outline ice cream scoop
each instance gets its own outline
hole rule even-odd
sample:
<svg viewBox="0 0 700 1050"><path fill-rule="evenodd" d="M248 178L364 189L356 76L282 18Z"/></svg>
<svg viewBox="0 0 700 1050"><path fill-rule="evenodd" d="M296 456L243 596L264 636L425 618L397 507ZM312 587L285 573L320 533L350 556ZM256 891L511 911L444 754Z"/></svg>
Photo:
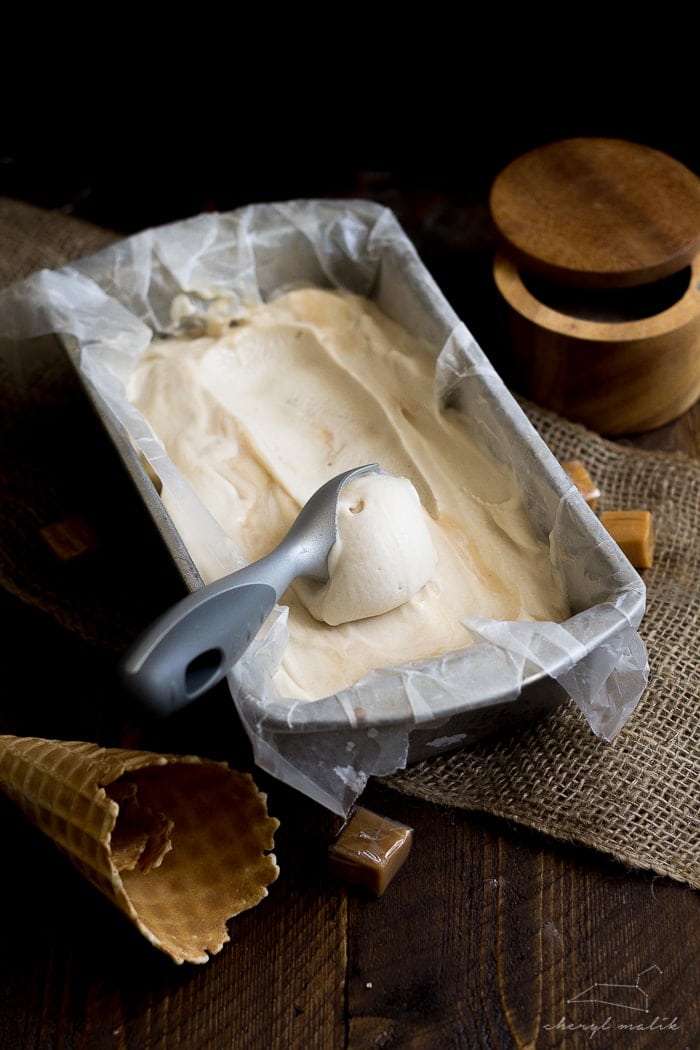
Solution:
<svg viewBox="0 0 700 1050"><path fill-rule="evenodd" d="M143 706L156 715L167 715L191 703L219 682L244 653L278 600L296 577L307 576L324 583L329 577L328 556L337 538L337 506L340 493L349 480L362 474L379 472L378 464L369 464L345 472L331 479L318 489L303 507L286 536L271 553L241 569L201 588L184 598L153 623L128 651L121 665L122 680Z"/></svg>
<svg viewBox="0 0 700 1050"><path fill-rule="evenodd" d="M382 472L354 477L339 495L337 507L337 540L328 555L328 582L320 583L309 578L297 580L293 589L313 617L332 626L377 616L403 605L422 589L435 574L438 558L428 524L430 518L423 507L417 490L408 478Z"/></svg>

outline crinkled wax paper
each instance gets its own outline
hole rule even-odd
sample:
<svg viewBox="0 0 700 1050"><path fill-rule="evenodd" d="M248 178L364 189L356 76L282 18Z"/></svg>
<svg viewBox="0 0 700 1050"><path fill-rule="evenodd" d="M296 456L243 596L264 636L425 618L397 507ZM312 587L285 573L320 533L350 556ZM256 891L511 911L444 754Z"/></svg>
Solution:
<svg viewBox="0 0 700 1050"><path fill-rule="evenodd" d="M467 620L474 643L460 652L402 667L380 669L339 694L309 703L278 697L271 679L286 642L286 610L279 606L227 680L260 767L338 813L346 813L372 775L386 775L406 766L411 732L435 729L435 750L468 739L459 727L478 712L487 727L490 708L518 705L524 681L554 679L576 703L594 733L610 741L634 709L647 684L647 651L637 631L646 603L644 585L531 426L460 319L449 306L390 210L368 201L307 201L248 206L226 214L209 213L135 235L60 270L39 272L0 293L0 335L17 342L17 354L30 352L27 340L47 333L58 336L138 483L150 488L140 457L151 464L221 575L241 567L244 559L174 467L139 412L127 400L124 383L153 336L208 328L236 317L242 308L299 285L340 286L375 299L381 310L436 348L435 393L474 421L475 432L522 489L534 524L549 540L552 559L563 575L574 615L563 624ZM191 559L150 489L150 507L191 590L202 584Z"/></svg>

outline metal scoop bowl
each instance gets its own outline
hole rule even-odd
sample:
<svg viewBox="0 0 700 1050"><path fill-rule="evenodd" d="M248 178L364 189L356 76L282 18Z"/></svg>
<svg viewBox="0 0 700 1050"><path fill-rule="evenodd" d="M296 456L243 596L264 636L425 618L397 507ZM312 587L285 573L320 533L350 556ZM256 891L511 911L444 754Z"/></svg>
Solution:
<svg viewBox="0 0 700 1050"><path fill-rule="evenodd" d="M257 561L188 595L155 621L128 650L120 669L123 682L140 704L155 715L166 716L190 704L220 681L242 656L281 596L295 578L306 575L323 583L328 580L328 555L337 538L336 512L339 494L348 481L362 474L379 472L379 464L370 464L341 473L320 487L303 507L286 536L273 551Z"/></svg>

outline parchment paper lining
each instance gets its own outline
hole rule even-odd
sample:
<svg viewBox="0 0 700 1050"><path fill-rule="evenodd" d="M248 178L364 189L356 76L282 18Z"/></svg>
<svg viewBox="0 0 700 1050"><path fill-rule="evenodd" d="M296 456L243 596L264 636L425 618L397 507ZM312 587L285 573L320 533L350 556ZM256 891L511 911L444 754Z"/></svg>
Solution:
<svg viewBox="0 0 700 1050"><path fill-rule="evenodd" d="M564 624L492 622L481 618L463 621L476 641L459 654L378 670L336 695L304 705L279 696L272 674L286 647L286 612L284 608L264 627L228 677L234 700L261 767L339 813L347 812L371 775L386 775L406 766L413 727L435 724L437 728L486 704L488 698L517 703L524 683L534 671L559 682L578 705L595 734L612 740L637 705L648 675L647 654L636 630L644 609L644 586L569 481L532 429L466 327L450 307L390 210L368 201L301 201L249 206L226 214L209 213L135 235L60 270L42 270L4 290L0 298L3 335L16 346L6 352L10 367L21 373L32 353L30 342L49 335L60 337L94 405L117 440L126 462L134 459L134 448L153 468L181 518L222 575L242 566L243 558L163 450L145 420L127 398L125 385L134 365L155 334L176 334L194 323L207 324L212 309L235 318L242 308L301 285L338 286L372 297L383 311L424 340L436 357L435 397L460 409L474 433L524 496L533 526L549 542L553 563L563 574L574 615ZM158 522L176 526L155 500L151 506Z"/></svg>

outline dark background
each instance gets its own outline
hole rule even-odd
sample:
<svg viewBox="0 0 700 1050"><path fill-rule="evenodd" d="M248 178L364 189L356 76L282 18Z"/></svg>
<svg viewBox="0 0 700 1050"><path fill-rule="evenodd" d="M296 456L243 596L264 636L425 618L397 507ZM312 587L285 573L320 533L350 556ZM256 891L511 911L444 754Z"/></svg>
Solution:
<svg viewBox="0 0 700 1050"><path fill-rule="evenodd" d="M410 197L406 213L421 216L417 203L439 194L447 208L484 199L495 176L515 156L546 142L583 134L624 138L664 150L700 174L700 136L697 35L671 2L623 18L610 3L563 11L463 5L444 11L439 5L386 12L381 8L276 9L168 10L150 27L125 10L97 27L63 11L39 17L29 8L22 28L5 27L0 75L0 194L73 214L126 234L209 210L228 210L247 203L301 197L363 195L393 204Z"/></svg>
<svg viewBox="0 0 700 1050"><path fill-rule="evenodd" d="M154 49L140 24L117 19L66 52L64 14L60 49L49 34L4 38L6 55L19 51L22 73L0 71L6 83L0 122L0 195L61 211L125 235L208 211L227 211L249 203L316 197L366 197L392 208L450 302L492 357L500 342L492 279L488 192L496 175L526 150L563 138L592 135L622 138L662 150L700 175L696 34L667 4L651 21L638 9L632 26L618 19L613 8L567 9L567 16L500 9L455 8L450 16L436 9L402 9L403 23L378 25L378 9L327 12L259 10L245 29L230 11L228 25L189 8L180 21L173 8Z"/></svg>
<svg viewBox="0 0 700 1050"><path fill-rule="evenodd" d="M490 184L504 166L524 152L550 141L582 135L611 136L645 144L666 152L700 175L700 120L684 122L658 102L651 110L641 106L626 108L615 105L574 105L558 116L548 113L491 110L452 125L444 117L411 132L387 129L386 139L375 127L354 128L351 116L339 117L340 126L328 132L325 116L319 114L317 128L308 114L299 128L292 119L280 129L270 128L269 137L258 127L252 136L219 135L204 124L196 134L184 129L166 134L166 143L145 140L143 135L113 128L113 136L85 121L83 137L74 126L29 134L26 127L14 133L0 132L0 195L17 198L51 209L58 209L126 234L209 210L225 211L247 203L314 197L368 196L389 201L404 194L417 198L439 194L455 205L487 195Z"/></svg>

